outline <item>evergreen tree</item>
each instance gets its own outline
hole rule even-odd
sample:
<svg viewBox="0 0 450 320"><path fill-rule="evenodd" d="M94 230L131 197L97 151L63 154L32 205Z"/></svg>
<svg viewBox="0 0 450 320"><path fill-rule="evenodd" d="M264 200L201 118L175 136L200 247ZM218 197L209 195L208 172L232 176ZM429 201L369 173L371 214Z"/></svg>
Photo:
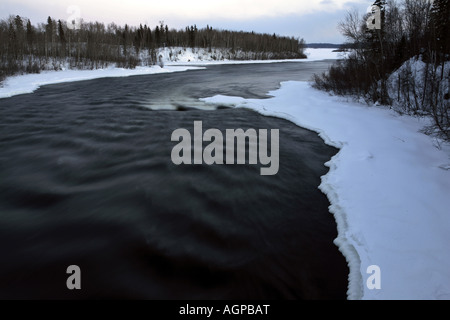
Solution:
<svg viewBox="0 0 450 320"><path fill-rule="evenodd" d="M127 24L125 24L125 27L122 35L123 45L123 54L125 57L126 59L127 55L128 40L129 36L129 29Z"/></svg>
<svg viewBox="0 0 450 320"><path fill-rule="evenodd" d="M52 53L53 51L53 23L51 17L49 16L47 20L46 31L46 56L48 56L49 51L51 56Z"/></svg>
<svg viewBox="0 0 450 320"><path fill-rule="evenodd" d="M18 55L16 45L17 41L16 40L17 37L16 32L14 26L12 22L9 23L8 34L8 38L9 42L7 52L7 54L9 58L9 64L12 64L12 60L18 58Z"/></svg>
<svg viewBox="0 0 450 320"><path fill-rule="evenodd" d="M15 30L16 36L15 34L16 40L15 47L16 53L19 59L23 59L24 37L24 29L23 22L22 18L18 15L17 15L14 20Z"/></svg>
<svg viewBox="0 0 450 320"><path fill-rule="evenodd" d="M194 48L195 46L195 44L197 32L198 31L196 26L191 26L189 30L189 42L191 47Z"/></svg>
<svg viewBox="0 0 450 320"><path fill-rule="evenodd" d="M165 46L166 38L164 25L164 21L160 21L160 26L159 30L160 34L160 46Z"/></svg>
<svg viewBox="0 0 450 320"><path fill-rule="evenodd" d="M61 51L60 53L61 57L64 57L66 53L66 39L64 31L61 20L58 20L58 26L59 40L61 44Z"/></svg>
<svg viewBox="0 0 450 320"><path fill-rule="evenodd" d="M172 45L170 44L169 35L169 30L167 24L165 27L165 31L166 45L168 46Z"/></svg>
<svg viewBox="0 0 450 320"><path fill-rule="evenodd" d="M153 48L153 40L151 28L147 27L147 25L145 25L146 42L146 46L149 50L152 46Z"/></svg>
<svg viewBox="0 0 450 320"><path fill-rule="evenodd" d="M58 20L58 25L59 39L61 43L65 44L66 42L65 34L64 31L61 20Z"/></svg>
<svg viewBox="0 0 450 320"><path fill-rule="evenodd" d="M155 36L156 44L159 48L161 45L161 35L160 30L158 26L156 26L155 31Z"/></svg>
<svg viewBox="0 0 450 320"><path fill-rule="evenodd" d="M34 35L34 31L30 20L28 19L26 27L26 33L28 48L28 53L30 54L33 50Z"/></svg>
<svg viewBox="0 0 450 320"><path fill-rule="evenodd" d="M432 7L431 12L431 16L432 26L434 30L436 42L436 49L441 53L445 55L450 53L450 37L449 33L450 23L450 0L435 0Z"/></svg>

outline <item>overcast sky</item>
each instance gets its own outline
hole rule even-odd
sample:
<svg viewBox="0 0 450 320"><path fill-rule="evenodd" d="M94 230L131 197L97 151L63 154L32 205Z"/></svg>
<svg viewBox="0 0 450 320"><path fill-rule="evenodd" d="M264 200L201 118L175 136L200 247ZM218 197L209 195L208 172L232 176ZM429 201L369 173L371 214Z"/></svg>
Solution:
<svg viewBox="0 0 450 320"><path fill-rule="evenodd" d="M6 18L12 14L30 18L33 24L46 21L48 15L55 19L69 20L74 11L68 12L69 7L76 5L84 21L100 21L106 24L113 22L123 26L126 22L130 25L137 26L141 23L154 27L162 20L170 27L178 29L195 24L200 28L204 27L208 24L213 27L223 29L251 31L276 34L304 38L306 42L324 42L341 43L344 39L336 29L338 22L342 20L348 10L355 8L364 14L373 1L363 0L223 0L94 0L1 0L0 5L1 18Z"/></svg>

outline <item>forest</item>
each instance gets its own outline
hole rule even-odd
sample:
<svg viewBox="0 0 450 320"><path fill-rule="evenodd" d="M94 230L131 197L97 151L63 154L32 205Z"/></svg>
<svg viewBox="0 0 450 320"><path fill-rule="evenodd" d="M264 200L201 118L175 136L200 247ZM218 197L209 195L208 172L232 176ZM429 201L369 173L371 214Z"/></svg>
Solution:
<svg viewBox="0 0 450 320"><path fill-rule="evenodd" d="M209 50L226 49L230 52L229 59L239 59L238 55L233 54L238 51L258 53L249 56L255 59L277 59L306 58L303 52L305 45L304 39L251 32L238 31L218 30L208 26L200 29L195 25L178 30L169 27L162 21L154 28L142 24L137 27L127 25L119 26L114 23L106 24L99 22L80 22L77 28L63 20L58 20L48 17L46 23L33 24L29 19L16 15L11 15L8 19L0 20L0 81L7 76L22 73L37 73L43 70L53 69L58 70L63 65L73 69L93 69L102 68L112 64L118 67L133 68L139 65L144 66L153 65L159 62L158 49L167 47L194 48L203 48Z"/></svg>
<svg viewBox="0 0 450 320"><path fill-rule="evenodd" d="M372 13L360 15L357 11L350 11L338 27L347 40L347 47L352 48L346 58L334 64L327 73L315 76L314 87L341 95L352 96L358 100L363 99L369 104L374 103L391 106L400 112L416 115L430 115L435 122L430 131L437 131L446 139L450 139L450 100L449 96L450 80L450 0L409 0L393 1L377 0L373 3L380 9L380 29L369 29L367 22Z"/></svg>

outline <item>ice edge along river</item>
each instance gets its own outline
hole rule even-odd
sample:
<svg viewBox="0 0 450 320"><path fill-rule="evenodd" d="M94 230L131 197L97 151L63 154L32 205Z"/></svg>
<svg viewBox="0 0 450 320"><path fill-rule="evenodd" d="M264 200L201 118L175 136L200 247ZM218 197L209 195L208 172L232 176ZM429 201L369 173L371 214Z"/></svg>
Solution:
<svg viewBox="0 0 450 320"><path fill-rule="evenodd" d="M449 145L419 132L428 123L426 119L399 115L383 107L368 107L359 103L349 102L312 89L307 82L284 82L279 90L270 92L273 98L261 100L235 97L218 96L202 99L211 104L224 104L254 109L262 114L287 119L302 127L318 132L325 142L340 149L339 153L326 164L331 169L322 179L320 188L327 196L331 203L330 210L336 219L338 227L338 238L334 241L347 259L350 269L348 299L450 299L450 216L448 209L450 205L450 174ZM40 85L108 77L182 71L197 68L173 64L164 68L154 67L133 70L115 69L87 71L75 71L71 70L13 77L9 78L0 90L0 98L35 91ZM367 268L372 265L380 266L381 273L381 289L370 290L366 285L368 277ZM336 58L338 54L325 50L310 50L310 58L304 62ZM202 61L196 64L210 64Z"/></svg>
<svg viewBox="0 0 450 320"><path fill-rule="evenodd" d="M450 299L450 251L448 247L450 240L450 173L449 146L424 134L419 131L428 124L427 119L402 116L385 107L372 107L334 97L311 88L309 82L282 82L281 89L270 92L272 98L262 100L220 96L203 99L207 103L232 105L253 109L264 115L284 118L300 126L317 132L326 143L341 149L326 165L331 169L322 179L320 188L327 196L331 204L330 211L334 216L338 226L338 237L335 242L347 260L350 269L348 299ZM366 284L373 272L367 268L374 265L380 268L381 289L370 289ZM280 170L282 170L282 159L280 159Z"/></svg>

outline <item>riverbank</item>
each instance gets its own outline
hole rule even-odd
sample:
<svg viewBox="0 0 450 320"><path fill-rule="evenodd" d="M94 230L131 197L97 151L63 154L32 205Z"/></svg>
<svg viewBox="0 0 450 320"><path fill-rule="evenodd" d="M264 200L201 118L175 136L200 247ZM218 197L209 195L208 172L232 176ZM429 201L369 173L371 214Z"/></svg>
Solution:
<svg viewBox="0 0 450 320"><path fill-rule="evenodd" d="M0 84L0 98L6 98L21 94L31 93L38 89L40 86L59 83L89 80L100 78L115 77L125 77L139 75L178 72L201 68L208 65L227 64L271 63L282 62L306 62L317 61L327 59L337 59L340 54L333 52L333 49L307 49L308 59L290 60L275 60L243 61L227 60L215 61L209 57L200 58L192 53L192 50L187 50L183 56L177 61L166 62L164 66L138 67L134 69L127 69L111 67L111 68L92 70L75 70L45 71L38 74L28 74L9 77Z"/></svg>
<svg viewBox="0 0 450 320"><path fill-rule="evenodd" d="M450 299L450 252L447 247L450 242L450 199L448 195L450 188L450 146L439 140L421 133L422 129L431 123L429 119L401 115L385 107L370 107L359 103L346 101L311 88L308 82L287 82L282 84L281 89L269 93L273 98L263 100L221 96L203 99L207 103L227 104L253 109L265 115L288 119L300 126L317 132L327 143L340 149L339 153L326 164L330 169L329 173L322 177L320 188L328 197L331 204L330 209L338 224L338 238L334 241L346 258L350 268L348 299ZM380 289L369 289L367 281L372 282L370 266L380 267ZM280 169L284 165L280 158Z"/></svg>

